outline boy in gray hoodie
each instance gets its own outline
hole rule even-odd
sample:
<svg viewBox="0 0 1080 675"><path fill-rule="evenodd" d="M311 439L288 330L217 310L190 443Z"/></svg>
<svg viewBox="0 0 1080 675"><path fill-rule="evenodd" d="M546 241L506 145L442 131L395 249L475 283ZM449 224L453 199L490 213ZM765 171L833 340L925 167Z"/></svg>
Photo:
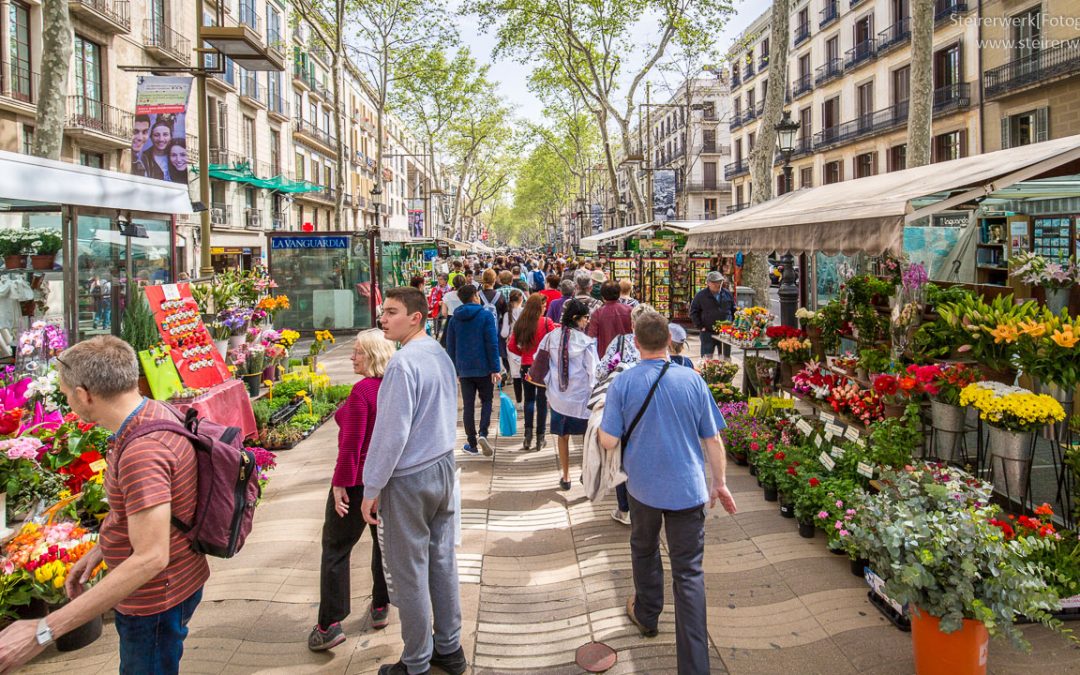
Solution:
<svg viewBox="0 0 1080 675"><path fill-rule="evenodd" d="M380 667L379 675L419 675L428 673L432 664L453 675L463 674L468 666L460 644L461 616L455 545L453 488L455 468L453 452L456 435L457 393L455 368L443 348L425 333L426 298L416 288L406 287L387 290L380 323L387 338L403 346L388 363L378 397L378 413L364 467L364 499L360 509L366 521L377 526L391 603L399 608L404 650L400 661Z"/></svg>

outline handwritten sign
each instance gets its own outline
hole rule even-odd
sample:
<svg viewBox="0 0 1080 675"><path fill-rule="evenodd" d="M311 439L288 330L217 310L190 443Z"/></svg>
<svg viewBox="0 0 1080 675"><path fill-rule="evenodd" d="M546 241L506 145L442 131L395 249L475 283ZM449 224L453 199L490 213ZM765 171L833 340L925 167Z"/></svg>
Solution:
<svg viewBox="0 0 1080 675"><path fill-rule="evenodd" d="M796 424L796 428L802 433L808 437L813 431L812 426L804 419L800 419Z"/></svg>
<svg viewBox="0 0 1080 675"><path fill-rule="evenodd" d="M824 442L824 440L823 436L819 434L815 436L814 442L816 447L820 449L822 446Z"/></svg>
<svg viewBox="0 0 1080 675"><path fill-rule="evenodd" d="M858 442L860 439L860 434L858 430L854 427L849 426L845 430L843 437L853 442Z"/></svg>
<svg viewBox="0 0 1080 675"><path fill-rule="evenodd" d="M819 412L819 419L823 422L828 423L832 423L836 420L835 416L829 413L823 412Z"/></svg>
<svg viewBox="0 0 1080 675"><path fill-rule="evenodd" d="M827 433L835 437L842 437L844 432L844 426L837 424L834 422L830 422L825 425L826 434Z"/></svg>
<svg viewBox="0 0 1080 675"><path fill-rule="evenodd" d="M843 447L839 446L833 446L830 452L833 458L840 459L844 457L845 451Z"/></svg>
<svg viewBox="0 0 1080 675"><path fill-rule="evenodd" d="M857 466L856 470L858 474L867 478L873 478L874 470L873 466L867 463L863 462L859 462Z"/></svg>
<svg viewBox="0 0 1080 675"><path fill-rule="evenodd" d="M827 453L823 451L818 458L820 463L828 470L831 471L835 468L835 460Z"/></svg>

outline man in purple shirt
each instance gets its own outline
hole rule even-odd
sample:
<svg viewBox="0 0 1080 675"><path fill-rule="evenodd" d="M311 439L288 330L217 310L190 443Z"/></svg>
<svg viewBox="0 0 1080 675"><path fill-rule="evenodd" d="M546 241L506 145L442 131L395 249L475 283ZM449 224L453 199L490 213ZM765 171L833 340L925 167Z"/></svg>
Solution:
<svg viewBox="0 0 1080 675"><path fill-rule="evenodd" d="M631 308L619 302L620 290L618 283L611 281L605 281L601 287L601 298L604 304L592 313L587 330L588 335L597 339L597 354L604 354L610 342L620 335L632 333Z"/></svg>
<svg viewBox="0 0 1080 675"><path fill-rule="evenodd" d="M562 296L550 302L545 316L556 323L561 323L562 311L563 306L568 299L573 297L574 287L574 282L569 279L563 279L558 286Z"/></svg>

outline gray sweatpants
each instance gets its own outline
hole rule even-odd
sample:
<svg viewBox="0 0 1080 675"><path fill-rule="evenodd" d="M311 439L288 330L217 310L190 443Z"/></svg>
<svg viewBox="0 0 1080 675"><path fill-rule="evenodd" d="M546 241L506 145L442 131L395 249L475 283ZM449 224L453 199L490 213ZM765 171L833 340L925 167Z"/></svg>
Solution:
<svg viewBox="0 0 1080 675"><path fill-rule="evenodd" d="M411 674L427 672L433 649L432 628L434 624L434 649L441 654L453 654L460 646L461 617L458 575L456 562L453 495L455 463L451 452L436 463L414 474L391 478L380 494L378 534L383 558L383 567L391 601L399 610L404 648L402 660Z"/></svg>

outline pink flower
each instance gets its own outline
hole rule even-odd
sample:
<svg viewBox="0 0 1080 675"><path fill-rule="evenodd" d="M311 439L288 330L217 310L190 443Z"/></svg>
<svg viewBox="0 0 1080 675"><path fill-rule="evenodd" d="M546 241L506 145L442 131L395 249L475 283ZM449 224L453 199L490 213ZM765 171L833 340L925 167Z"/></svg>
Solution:
<svg viewBox="0 0 1080 675"><path fill-rule="evenodd" d="M827 511L821 510L816 516L820 519L825 519L829 517L829 513Z"/></svg>
<svg viewBox="0 0 1080 675"><path fill-rule="evenodd" d="M845 529L840 529L839 536L844 537L849 536L849 531Z"/></svg>
<svg viewBox="0 0 1080 675"><path fill-rule="evenodd" d="M850 516L854 516L856 514L856 510L852 509L847 509L845 513Z"/></svg>
<svg viewBox="0 0 1080 675"><path fill-rule="evenodd" d="M838 530L842 530L844 529L844 525L842 521L838 520L834 522L834 529Z"/></svg>
<svg viewBox="0 0 1080 675"><path fill-rule="evenodd" d="M760 448L759 444L755 441L750 443L749 448L753 451L758 451Z"/></svg>
<svg viewBox="0 0 1080 675"><path fill-rule="evenodd" d="M841 500L837 500L835 504L837 508L843 508L844 505L842 501Z"/></svg>

